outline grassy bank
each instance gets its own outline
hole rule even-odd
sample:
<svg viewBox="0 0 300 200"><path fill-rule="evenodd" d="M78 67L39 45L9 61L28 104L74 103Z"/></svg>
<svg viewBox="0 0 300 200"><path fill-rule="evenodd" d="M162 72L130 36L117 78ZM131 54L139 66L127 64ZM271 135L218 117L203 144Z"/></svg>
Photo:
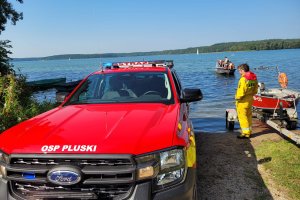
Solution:
<svg viewBox="0 0 300 200"><path fill-rule="evenodd" d="M283 188L287 191L288 195L291 199L300 199L300 149L295 145L285 140L278 141L265 141L256 147L255 148L255 152L258 160L264 161L260 163L266 171L279 188ZM266 180L266 185L268 185L268 180Z"/></svg>

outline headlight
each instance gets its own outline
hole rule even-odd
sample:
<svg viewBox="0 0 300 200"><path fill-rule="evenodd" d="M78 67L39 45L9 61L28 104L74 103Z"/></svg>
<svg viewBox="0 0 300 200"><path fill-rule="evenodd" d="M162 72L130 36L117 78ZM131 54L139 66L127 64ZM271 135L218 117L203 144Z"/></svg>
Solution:
<svg viewBox="0 0 300 200"><path fill-rule="evenodd" d="M6 176L6 167L5 167L9 161L8 155L7 155L4 153L0 151L0 178L5 178Z"/></svg>
<svg viewBox="0 0 300 200"><path fill-rule="evenodd" d="M140 180L150 178L153 180L154 190L159 190L166 187L179 183L184 177L186 170L185 153L183 149L174 149L170 150L164 151L149 155L143 156L136 158L138 166L137 178Z"/></svg>
<svg viewBox="0 0 300 200"><path fill-rule="evenodd" d="M153 154L149 155L143 156L136 158L136 160L138 165L137 178L139 180L153 178L158 174L159 170L159 159L158 154Z"/></svg>
<svg viewBox="0 0 300 200"><path fill-rule="evenodd" d="M172 150L163 152L160 153L160 171L157 177L156 176L155 184L159 187L157 188L168 186L169 184L173 184L177 183L181 181L184 175L185 171L185 160L184 151L181 149L176 149Z"/></svg>

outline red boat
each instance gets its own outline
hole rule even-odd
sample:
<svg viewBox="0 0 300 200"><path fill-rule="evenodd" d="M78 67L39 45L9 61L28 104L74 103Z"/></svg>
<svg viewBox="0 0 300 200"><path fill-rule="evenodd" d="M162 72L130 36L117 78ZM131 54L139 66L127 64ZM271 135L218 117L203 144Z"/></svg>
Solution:
<svg viewBox="0 0 300 200"><path fill-rule="evenodd" d="M260 85L258 94L254 96L253 107L253 111L257 113L261 113L265 119L270 119L284 121L286 122L280 125L281 127L285 123L285 127L289 130L293 130L297 128L298 119L297 106L298 101L300 97L300 93L295 91L283 88L277 89L261 89L264 88Z"/></svg>
<svg viewBox="0 0 300 200"><path fill-rule="evenodd" d="M286 129L293 130L297 128L298 115L297 110L297 104L300 97L300 93L295 91L284 88L272 89L265 89L264 84L259 82L259 88L258 93L254 97L253 106L253 110L257 112L264 113L263 116L271 119L275 119L284 120L286 125Z"/></svg>
<svg viewBox="0 0 300 200"><path fill-rule="evenodd" d="M285 109L286 108L295 108L297 104L300 97L300 93L287 89L279 88L281 89L265 89L263 88L263 84L261 84L258 94L254 96L253 107L259 109L268 110L273 111L281 108Z"/></svg>
<svg viewBox="0 0 300 200"><path fill-rule="evenodd" d="M278 73L278 83L280 84L281 88L270 89L266 89L264 83L259 83L258 92L254 97L253 105L253 110L254 112L262 114L263 118L267 119L278 120L281 122L281 126L286 126L287 129L293 130L297 128L298 117L297 108L297 104L300 97L300 93L289 89L287 89L288 83L288 79L286 74L280 72L278 66L275 67ZM261 69L265 69L264 67Z"/></svg>
<svg viewBox="0 0 300 200"><path fill-rule="evenodd" d="M296 114L296 108L298 101L300 97L300 93L292 90L287 89L288 83L288 79L286 74L279 71L278 67L276 67L278 74L278 81L281 87L282 88L274 89L266 89L264 83L259 83L258 91L257 95L254 96L253 106L254 110L255 108L258 109L265 111L273 111L274 113L278 110L289 109L289 108L294 109Z"/></svg>

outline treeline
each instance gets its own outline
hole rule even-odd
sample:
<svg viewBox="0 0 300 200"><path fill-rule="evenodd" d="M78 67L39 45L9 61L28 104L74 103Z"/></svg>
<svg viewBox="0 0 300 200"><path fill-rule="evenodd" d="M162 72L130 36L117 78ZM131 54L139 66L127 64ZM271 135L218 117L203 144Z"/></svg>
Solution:
<svg viewBox="0 0 300 200"><path fill-rule="evenodd" d="M251 41L237 42L220 43L209 46L193 47L184 49L170 50L159 51L145 52L119 53L92 54L71 54L57 55L45 57L38 58L14 59L15 60L48 60L69 59L97 58L119 57L130 56L145 56L154 55L177 54L189 54L196 53L198 48L199 53L221 52L232 51L251 51L268 50L289 49L293 49L300 48L300 39L272 39L268 40Z"/></svg>
<svg viewBox="0 0 300 200"><path fill-rule="evenodd" d="M270 50L289 49L293 49L300 48L300 39L273 39L269 40L249 41L242 42L238 42L220 43L209 46L197 47L175 50L171 50L161 51L163 55L164 54L188 54L197 52L197 48L199 53L221 52L232 51L249 51Z"/></svg>

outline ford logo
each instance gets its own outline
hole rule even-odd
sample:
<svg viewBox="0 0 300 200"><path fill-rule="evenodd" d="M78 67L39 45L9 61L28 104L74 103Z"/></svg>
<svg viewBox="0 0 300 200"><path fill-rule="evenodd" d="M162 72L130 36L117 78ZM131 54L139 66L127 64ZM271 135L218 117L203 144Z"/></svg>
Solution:
<svg viewBox="0 0 300 200"><path fill-rule="evenodd" d="M47 176L49 181L55 184L60 185L73 185L81 181L81 175L80 170L74 167L68 166L62 167L62 166L60 167L55 167L49 171Z"/></svg>

